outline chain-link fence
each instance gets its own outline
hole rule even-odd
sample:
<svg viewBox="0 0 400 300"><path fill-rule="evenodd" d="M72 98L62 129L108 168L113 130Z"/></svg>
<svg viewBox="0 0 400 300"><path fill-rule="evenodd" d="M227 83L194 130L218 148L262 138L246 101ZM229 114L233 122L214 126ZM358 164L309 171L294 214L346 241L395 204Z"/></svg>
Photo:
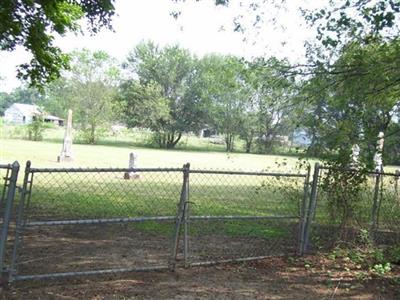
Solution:
<svg viewBox="0 0 400 300"><path fill-rule="evenodd" d="M356 241L362 232L366 233L378 244L391 244L400 242L400 212L399 173L362 173L351 170L334 170L316 165L313 176L309 172L297 173L275 173L208 170L193 170L188 163L181 168L92 169L64 168L31 168L29 161L19 188L17 186L18 164L0 166L1 182L1 230L0 253L3 280L24 280L144 270L173 269L177 266L190 266L210 264L221 262L252 260L274 255L292 255L320 249L329 249L339 242ZM10 225L10 219L16 223Z"/></svg>
<svg viewBox="0 0 400 300"><path fill-rule="evenodd" d="M28 162L22 188L23 192L18 207L14 248L12 253L11 280L19 280L91 274L99 274L138 270L172 269L177 265L190 265L228 261L253 259L276 254L290 255L299 252L303 225L309 174L296 174L241 172L190 170L188 163L182 168L158 169L55 169L31 168Z"/></svg>
<svg viewBox="0 0 400 300"><path fill-rule="evenodd" d="M182 168L158 169L44 169L31 168L27 165L23 186L24 195L20 199L16 229L16 241L13 254L11 270L11 278L16 280L66 276L152 269L167 269L170 265L177 207L182 187Z"/></svg>
<svg viewBox="0 0 400 300"><path fill-rule="evenodd" d="M188 228L188 242L187 265L206 264L222 261L245 260L274 255L292 255L298 253L301 235L301 227L305 202L305 191L307 174L257 173L213 171L190 170L190 189L186 220Z"/></svg>
<svg viewBox="0 0 400 300"><path fill-rule="evenodd" d="M359 242L365 242L366 237L378 245L392 245L400 242L400 200L399 185L400 173L397 171L393 173L387 172L362 172L354 170L341 170L325 167L317 167L316 173L317 179L316 184L315 207L310 236L310 250L330 249L339 243L345 243L355 244Z"/></svg>
<svg viewBox="0 0 400 300"><path fill-rule="evenodd" d="M0 197L0 270L1 274L6 273L10 264L8 260L11 249L10 247L12 243L9 242L10 236L10 222L13 215L14 201L15 196L17 188L17 181L19 169L19 165L17 161L12 164L0 164L0 186L1 192ZM0 276L2 280L3 276Z"/></svg>

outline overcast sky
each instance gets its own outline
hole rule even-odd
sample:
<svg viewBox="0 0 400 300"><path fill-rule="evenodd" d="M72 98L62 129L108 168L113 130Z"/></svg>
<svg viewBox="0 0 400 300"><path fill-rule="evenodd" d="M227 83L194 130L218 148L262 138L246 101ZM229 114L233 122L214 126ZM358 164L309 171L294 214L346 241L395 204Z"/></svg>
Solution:
<svg viewBox="0 0 400 300"><path fill-rule="evenodd" d="M104 50L121 61L136 44L144 40L152 40L160 45L173 44L178 44L188 49L199 56L213 52L225 54L232 54L249 58L256 56L276 56L280 58L288 57L291 62L298 62L304 59L305 52L303 47L304 41L313 37L314 32L306 27L298 10L299 4L311 6L320 1L290 0L290 4L287 10L279 10L271 5L264 5L257 13L262 13L266 22L258 29L252 27L243 35L232 30L232 25L234 17L244 13L249 17L243 20L243 24L252 24L255 16L246 10L248 1L231 0L229 7L213 6L214 0L204 0L199 2L190 0L177 4L170 0L116 0L116 15L113 22L115 32L104 30L95 36L69 34L65 36L56 38L56 45L60 46L62 50L67 52L77 48L88 48L92 50ZM15 77L15 70L17 65L29 60L29 56L22 48L10 53L6 52L0 52L0 76L6 79L0 82L0 90L8 91L21 84ZM177 20L170 16L170 12L179 9L182 13ZM267 22L276 18L276 23ZM242 41L245 36L248 41Z"/></svg>

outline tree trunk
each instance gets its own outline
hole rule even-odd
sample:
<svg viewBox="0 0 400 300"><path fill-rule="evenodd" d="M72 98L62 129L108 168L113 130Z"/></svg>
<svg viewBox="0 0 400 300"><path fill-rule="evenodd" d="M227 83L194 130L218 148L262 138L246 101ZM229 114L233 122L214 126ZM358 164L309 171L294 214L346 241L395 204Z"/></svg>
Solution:
<svg viewBox="0 0 400 300"><path fill-rule="evenodd" d="M95 125L93 124L91 124L90 134L89 141L90 144L95 144Z"/></svg>
<svg viewBox="0 0 400 300"><path fill-rule="evenodd" d="M247 140L246 143L246 153L250 153L251 152L252 140Z"/></svg>
<svg viewBox="0 0 400 300"><path fill-rule="evenodd" d="M226 151L228 152L232 152L234 147L234 135L232 134L226 134L225 137Z"/></svg>
<svg viewBox="0 0 400 300"><path fill-rule="evenodd" d="M182 134L180 131L175 139L175 134L176 133L168 134L168 139L166 147L168 149L173 149L177 144L180 140L182 136Z"/></svg>
<svg viewBox="0 0 400 300"><path fill-rule="evenodd" d="M264 150L265 154L270 154L272 151L273 145L273 141L268 141L268 140L264 142Z"/></svg>

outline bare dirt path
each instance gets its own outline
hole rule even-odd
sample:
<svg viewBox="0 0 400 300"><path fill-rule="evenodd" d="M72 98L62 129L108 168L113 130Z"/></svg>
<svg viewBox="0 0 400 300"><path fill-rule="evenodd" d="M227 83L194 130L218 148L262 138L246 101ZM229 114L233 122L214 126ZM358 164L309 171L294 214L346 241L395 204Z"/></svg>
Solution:
<svg viewBox="0 0 400 300"><path fill-rule="evenodd" d="M400 266L394 266L390 274L386 274L384 278L356 268L342 261L330 260L323 256L310 256L302 259L290 258L276 258L250 263L180 269L175 272L163 272L133 273L121 275L38 282L21 282L2 290L0 299L400 299Z"/></svg>

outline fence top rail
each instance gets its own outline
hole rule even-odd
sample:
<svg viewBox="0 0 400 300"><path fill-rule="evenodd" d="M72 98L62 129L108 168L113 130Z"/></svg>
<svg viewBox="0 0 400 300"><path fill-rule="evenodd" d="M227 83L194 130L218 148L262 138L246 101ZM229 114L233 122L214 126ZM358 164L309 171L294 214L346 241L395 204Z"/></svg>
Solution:
<svg viewBox="0 0 400 300"><path fill-rule="evenodd" d="M305 178L308 174L294 173L263 172L241 171L217 170L196 170L181 168L30 168L28 172L35 173L86 173L125 172L182 172L186 170L190 173L197 174L214 174L237 175L249 175L258 176L281 177L296 177Z"/></svg>
<svg viewBox="0 0 400 300"><path fill-rule="evenodd" d="M0 164L0 169L8 169L12 168L12 165L10 164Z"/></svg>
<svg viewBox="0 0 400 300"><path fill-rule="evenodd" d="M288 173L268 172L259 172L243 171L213 170L194 170L190 169L189 173L198 174L216 174L237 175L253 175L260 176L281 177L302 177L306 178L307 174L295 173Z"/></svg>
<svg viewBox="0 0 400 300"><path fill-rule="evenodd" d="M116 172L181 172L185 170L182 168L30 168L28 172L35 173L98 173L111 172L109 173Z"/></svg>
<svg viewBox="0 0 400 300"><path fill-rule="evenodd" d="M324 166L320 166L320 169L323 170L329 170L346 172L353 173L364 173L368 175L375 175L390 176L394 176L398 177L400 174L400 173L392 172L387 172L369 171L362 171L355 169L347 169L339 168Z"/></svg>

